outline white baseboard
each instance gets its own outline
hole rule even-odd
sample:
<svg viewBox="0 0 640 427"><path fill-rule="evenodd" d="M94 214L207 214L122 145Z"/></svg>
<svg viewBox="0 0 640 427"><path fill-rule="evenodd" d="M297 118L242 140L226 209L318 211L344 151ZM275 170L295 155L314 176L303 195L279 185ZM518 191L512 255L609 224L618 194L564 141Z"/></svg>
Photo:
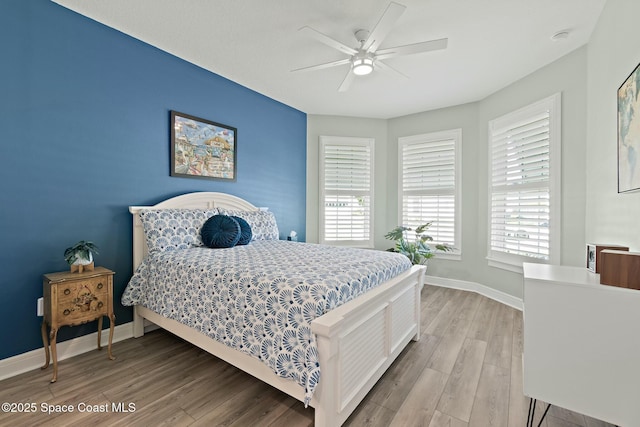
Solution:
<svg viewBox="0 0 640 427"><path fill-rule="evenodd" d="M514 296L478 283L446 278L426 275L425 278L425 283L432 285L443 287L472 291L509 306L521 311L523 310L523 300Z"/></svg>
<svg viewBox="0 0 640 427"><path fill-rule="evenodd" d="M0 360L0 380L15 376L19 374L39 368L44 365L45 357L44 348L41 348ZM59 361L96 349L97 343L97 332L62 342L57 343L57 353ZM113 343L133 337L133 322L115 326L114 330ZM102 330L101 342L104 348L108 343L109 329Z"/></svg>

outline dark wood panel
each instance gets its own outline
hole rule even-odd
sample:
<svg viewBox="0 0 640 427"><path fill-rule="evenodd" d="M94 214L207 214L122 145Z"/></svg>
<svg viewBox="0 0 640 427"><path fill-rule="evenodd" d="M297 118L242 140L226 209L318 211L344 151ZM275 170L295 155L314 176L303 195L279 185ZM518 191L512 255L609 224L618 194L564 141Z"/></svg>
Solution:
<svg viewBox="0 0 640 427"><path fill-rule="evenodd" d="M612 250L602 250L600 253L600 281L602 284L640 290L640 253Z"/></svg>

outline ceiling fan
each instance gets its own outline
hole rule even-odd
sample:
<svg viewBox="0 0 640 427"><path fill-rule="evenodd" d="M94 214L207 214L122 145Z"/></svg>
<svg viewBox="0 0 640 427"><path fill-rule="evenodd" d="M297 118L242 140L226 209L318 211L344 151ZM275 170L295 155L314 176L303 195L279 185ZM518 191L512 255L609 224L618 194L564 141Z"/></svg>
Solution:
<svg viewBox="0 0 640 427"><path fill-rule="evenodd" d="M343 92L347 90L356 76L369 74L376 68L406 77L408 77L382 61L393 57L417 54L447 48L448 38L443 38L390 48L378 49L381 44L396 22L405 10L406 6L397 3L391 2L371 32L364 30L357 30L354 35L360 44L359 48L352 48L308 26L303 27L299 31L350 56L348 58L293 70L293 72L312 71L350 64L350 69L337 91Z"/></svg>

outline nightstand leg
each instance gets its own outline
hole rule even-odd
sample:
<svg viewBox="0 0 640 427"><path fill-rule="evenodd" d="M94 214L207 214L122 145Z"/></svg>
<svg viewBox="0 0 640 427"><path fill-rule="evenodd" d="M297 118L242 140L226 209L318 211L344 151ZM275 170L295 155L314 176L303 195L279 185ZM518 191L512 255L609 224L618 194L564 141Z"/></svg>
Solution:
<svg viewBox="0 0 640 427"><path fill-rule="evenodd" d="M41 367L41 369L45 369L49 367L50 362L49 341L48 338L46 322L43 320L41 328L42 337L43 341L43 345L45 352L45 362L44 366Z"/></svg>
<svg viewBox="0 0 640 427"><path fill-rule="evenodd" d="M103 323L103 318L101 315L98 319L98 327L97 342L97 346L98 350L101 350L101 335Z"/></svg>
<svg viewBox="0 0 640 427"><path fill-rule="evenodd" d="M115 320L115 316L112 312L109 317L110 321L110 330L109 334L108 351L108 356L110 360L114 360L115 358L116 357L112 355L112 342L114 330Z"/></svg>
<svg viewBox="0 0 640 427"><path fill-rule="evenodd" d="M57 381L57 374L58 370L57 355L56 343L57 335L57 329L52 328L50 332L50 337L51 351L53 362L53 376L50 383L53 383Z"/></svg>

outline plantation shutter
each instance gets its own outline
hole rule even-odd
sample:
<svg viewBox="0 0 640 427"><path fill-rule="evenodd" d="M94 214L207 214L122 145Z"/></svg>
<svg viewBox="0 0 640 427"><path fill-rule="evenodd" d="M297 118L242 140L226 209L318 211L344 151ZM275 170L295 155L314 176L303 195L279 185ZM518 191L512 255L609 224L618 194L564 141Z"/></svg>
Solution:
<svg viewBox="0 0 640 427"><path fill-rule="evenodd" d="M553 181L552 167L553 145L558 143L552 130L552 123L556 112L550 99L520 111L512 117L508 116L490 123L491 164L490 258L492 252L549 261L553 244L551 229L551 222L558 219L553 216L552 202L559 199L552 197Z"/></svg>
<svg viewBox="0 0 640 427"><path fill-rule="evenodd" d="M323 137L321 141L322 159L321 171L322 201L322 228L321 241L328 243L363 246L372 246L372 197L373 175L372 167L373 147L373 140L358 138L341 138Z"/></svg>
<svg viewBox="0 0 640 427"><path fill-rule="evenodd" d="M430 140L401 141L401 161L402 225L415 229L418 226L427 222L433 222L427 233L437 242L455 246L456 242L456 139L444 134L446 138Z"/></svg>

